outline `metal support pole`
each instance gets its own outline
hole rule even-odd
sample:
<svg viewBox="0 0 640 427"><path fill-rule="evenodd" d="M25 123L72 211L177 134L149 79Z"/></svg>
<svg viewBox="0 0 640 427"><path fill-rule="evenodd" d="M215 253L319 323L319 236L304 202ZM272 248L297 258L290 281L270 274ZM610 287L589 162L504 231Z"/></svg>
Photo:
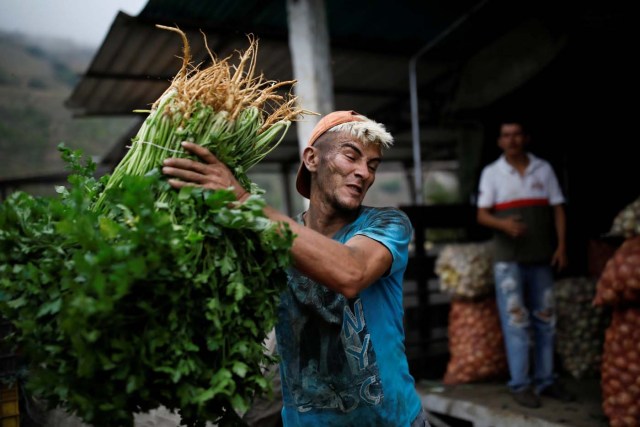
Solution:
<svg viewBox="0 0 640 427"><path fill-rule="evenodd" d="M414 166L415 205L421 205L423 202L423 188L422 161L420 141L417 76L417 63L418 59L438 44L442 40L454 31L472 15L484 6L490 0L482 0L473 7L437 36L419 50L410 58L409 63L410 100L411 114L412 140Z"/></svg>

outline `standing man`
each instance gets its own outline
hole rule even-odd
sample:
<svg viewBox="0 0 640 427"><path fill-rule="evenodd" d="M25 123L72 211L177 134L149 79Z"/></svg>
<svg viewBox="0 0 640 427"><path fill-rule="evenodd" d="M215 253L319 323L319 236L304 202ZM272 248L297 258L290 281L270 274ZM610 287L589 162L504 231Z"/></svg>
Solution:
<svg viewBox="0 0 640 427"><path fill-rule="evenodd" d="M297 236L292 247L293 265L289 272L288 288L283 294L276 331L281 364L282 388L284 404L282 415L284 426L427 426L426 415L422 410L404 351L402 284L412 230L409 220L401 211L391 208L378 209L362 206L362 202L375 177L384 149L391 146L392 138L382 125L352 111L338 111L325 116L316 126L304 151L296 182L297 191L310 200L309 209L293 220L268 206L264 211L272 220L287 222ZM212 189L233 187L240 203L250 196L227 169L207 149L185 142L184 147L201 159L203 163L182 159L167 159L163 172L174 177L170 182L176 188L193 184Z"/></svg>
<svg viewBox="0 0 640 427"><path fill-rule="evenodd" d="M554 355L555 318L553 295L553 265L562 270L567 264L565 240L566 222L563 205L564 198L555 175L549 163L525 151L529 138L521 122L502 122L497 145L504 151L497 160L485 167L481 175L479 190L477 219L479 223L495 230L494 272L496 288L496 297L503 331L510 374L509 386L516 402L523 406L535 408L541 405L539 395L545 395L565 401L574 399L555 379L553 363ZM534 351L534 372L532 379L529 373L530 327L533 333Z"/></svg>

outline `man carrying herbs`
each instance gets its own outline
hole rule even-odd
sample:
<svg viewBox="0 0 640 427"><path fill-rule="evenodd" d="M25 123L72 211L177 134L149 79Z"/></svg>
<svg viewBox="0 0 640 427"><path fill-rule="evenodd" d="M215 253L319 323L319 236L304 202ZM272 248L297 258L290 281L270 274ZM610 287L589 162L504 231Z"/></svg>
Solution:
<svg viewBox="0 0 640 427"><path fill-rule="evenodd" d="M270 207L265 208L266 215L273 220L287 222L297 237L292 248L293 264L288 273L288 289L283 293L276 327L284 403L282 417L285 426L427 426L426 417L409 371L404 349L402 286L412 228L408 218L398 209L364 207L362 202L375 177L384 150L392 145L392 137L382 125L352 111L338 111L325 116L316 126L304 151L296 182L298 192L310 200L309 209L294 220ZM240 203L250 196L229 171L209 150L190 143L184 143L184 148L199 157L203 162L174 158L165 160L163 172L172 177L169 182L176 188L194 184L211 190L233 187Z"/></svg>

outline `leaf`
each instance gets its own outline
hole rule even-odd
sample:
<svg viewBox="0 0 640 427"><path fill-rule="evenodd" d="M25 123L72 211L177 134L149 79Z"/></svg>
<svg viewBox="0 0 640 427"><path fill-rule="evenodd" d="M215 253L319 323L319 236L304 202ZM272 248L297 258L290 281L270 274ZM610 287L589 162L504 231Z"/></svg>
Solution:
<svg viewBox="0 0 640 427"><path fill-rule="evenodd" d="M116 222L111 219L103 216L99 218L99 225L100 231L105 238L109 240L116 238L119 233L121 228Z"/></svg>
<svg viewBox="0 0 640 427"><path fill-rule="evenodd" d="M39 317L45 316L45 315L57 313L60 309L62 302L61 298L57 298L47 302L42 305L38 311L36 316Z"/></svg>
<svg viewBox="0 0 640 427"><path fill-rule="evenodd" d="M188 200L191 198L194 191L194 187L188 187L188 186L180 189L178 193L178 201L183 202Z"/></svg>
<svg viewBox="0 0 640 427"><path fill-rule="evenodd" d="M85 333L85 335L87 342L91 343L95 342L99 338L101 334L100 331L96 330L92 330Z"/></svg>
<svg viewBox="0 0 640 427"><path fill-rule="evenodd" d="M129 393L131 393L138 388L137 382L137 378L135 376L131 376L127 382L126 388L126 392Z"/></svg>
<svg viewBox="0 0 640 427"><path fill-rule="evenodd" d="M219 263L219 266L221 270L221 274L226 276L227 275L232 271L233 271L234 262L232 258L226 254L225 254Z"/></svg>
<svg viewBox="0 0 640 427"><path fill-rule="evenodd" d="M210 380L211 387L210 389L214 395L221 393L227 394L228 395L230 391L230 388L236 384L232 380L232 373L228 370L222 367Z"/></svg>
<svg viewBox="0 0 640 427"><path fill-rule="evenodd" d="M14 299L7 302L7 307L11 308L12 309L18 309L27 305L27 301L29 301L24 297L20 297L15 299Z"/></svg>
<svg viewBox="0 0 640 427"><path fill-rule="evenodd" d="M232 366L232 372L239 376L239 377L244 378L249 368L248 367L245 363L239 361L235 361Z"/></svg>
<svg viewBox="0 0 640 427"><path fill-rule="evenodd" d="M195 396L194 401L194 403L198 404L202 404L212 399L215 395L216 391L213 389L201 389L199 393Z"/></svg>
<svg viewBox="0 0 640 427"><path fill-rule="evenodd" d="M231 396L231 403L234 409L241 413L242 413L246 412L249 408L249 404L247 399L242 396L238 394Z"/></svg>

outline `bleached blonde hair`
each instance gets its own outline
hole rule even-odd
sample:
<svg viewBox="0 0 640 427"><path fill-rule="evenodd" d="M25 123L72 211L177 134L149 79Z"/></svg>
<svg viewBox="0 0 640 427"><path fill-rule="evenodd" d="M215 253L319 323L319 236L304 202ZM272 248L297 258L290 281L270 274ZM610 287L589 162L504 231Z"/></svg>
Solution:
<svg viewBox="0 0 640 427"><path fill-rule="evenodd" d="M382 124L374 121L362 115L355 116L358 120L348 122L337 125L329 129L326 133L333 132L344 132L349 134L360 141L364 145L371 143L377 144L384 149L390 148L393 144L393 137L385 128Z"/></svg>

